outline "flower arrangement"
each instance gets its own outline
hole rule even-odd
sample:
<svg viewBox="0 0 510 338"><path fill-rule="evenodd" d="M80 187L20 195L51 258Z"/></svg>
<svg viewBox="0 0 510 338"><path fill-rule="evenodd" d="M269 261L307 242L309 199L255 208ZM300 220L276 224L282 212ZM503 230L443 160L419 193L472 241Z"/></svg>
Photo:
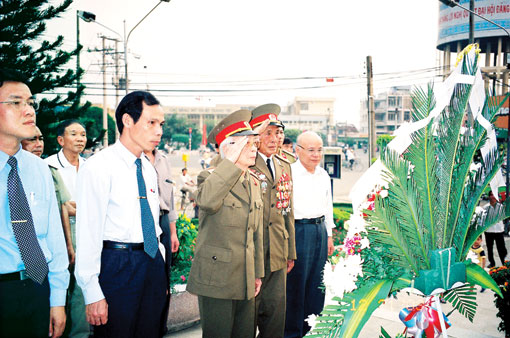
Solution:
<svg viewBox="0 0 510 338"><path fill-rule="evenodd" d="M486 98L480 69L477 65L479 51L471 44L463 53L462 61L444 82L416 89L413 98L412 123L405 126L353 188L350 195L354 208L341 252L336 255L337 265L328 264L324 273L326 289L333 295L332 302L326 306L321 314L308 322L316 323L307 337L336 337L353 338L357 336L374 311L389 295L405 288L413 288L425 295L437 297L437 293L449 290L455 295L445 300L453 299L453 307L468 318L477 310L470 294L457 292L455 286L464 282L490 289L502 296L500 289L488 273L479 266L465 259L471 246L479 235L489 227L510 215L510 202L505 202L503 207L482 217L472 217L484 190L490 185L494 192L502 180L500 169L503 159L498 153L495 133L491 124L502 104ZM469 170L477 152L482 154L480 167L474 174Z"/></svg>
<svg viewBox="0 0 510 338"><path fill-rule="evenodd" d="M501 318L501 321L498 327L498 330L504 332L506 336L510 336L510 289L509 285L510 277L510 261L505 261L505 265L498 267L494 267L490 269L489 273L496 282L500 288L503 294L503 298L496 295L494 302L498 310L497 317Z"/></svg>
<svg viewBox="0 0 510 338"><path fill-rule="evenodd" d="M176 230L178 238L180 244L178 252L173 254L170 283L170 286L173 290L177 284L186 284L194 255L196 239L198 232L198 227L184 214L180 214L176 222Z"/></svg>
<svg viewBox="0 0 510 338"><path fill-rule="evenodd" d="M356 212L350 216L349 220L345 222L344 226L348 229L343 241L343 245L337 246L334 253L330 259L326 264L324 268L324 284L329 296L342 298L344 293L353 291L356 287L356 282L359 276L363 276L362 269L362 261L360 253L365 248L369 247L369 242L367 238L364 224L364 220L360 213Z"/></svg>

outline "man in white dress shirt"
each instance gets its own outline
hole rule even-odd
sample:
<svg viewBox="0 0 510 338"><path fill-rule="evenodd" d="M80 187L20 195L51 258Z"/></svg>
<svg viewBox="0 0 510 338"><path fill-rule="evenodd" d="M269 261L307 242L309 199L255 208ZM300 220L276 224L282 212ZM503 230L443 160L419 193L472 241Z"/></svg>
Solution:
<svg viewBox="0 0 510 338"><path fill-rule="evenodd" d="M333 210L330 177L320 165L323 149L322 139L316 133L308 131L299 135L296 144L296 150L298 157L298 161L292 164L295 228L297 260L295 260L294 267L287 276L287 296L285 337L302 337L311 329L304 320L311 314L318 314L323 310L325 293L320 288L322 277L322 273L328 254L332 254L334 249L332 240L333 218Z"/></svg>
<svg viewBox="0 0 510 338"><path fill-rule="evenodd" d="M76 212L75 192L76 180L79 168L84 163L85 159L80 155L83 151L86 145L86 131L84 125L78 120L70 119L61 122L57 128L57 141L62 148L59 152L48 157L45 160L49 165L57 169L70 195L70 200L65 203L68 213L69 223L64 223L64 234L70 233L72 246L68 248L68 253L71 258L75 255L76 243L76 222L75 218ZM71 276L67 294L66 314L68 318L64 335L74 338L88 338L90 334L90 327L86 320L84 298L81 289L76 285L76 281L73 275L74 269L74 261L70 261L70 268ZM65 228L67 226L71 227L68 229Z"/></svg>
<svg viewBox="0 0 510 338"><path fill-rule="evenodd" d="M72 119L61 122L57 128L57 140L62 149L57 153L52 155L45 159L46 162L52 166L58 169L71 196L74 202L75 189L77 173L80 167L84 163L85 159L80 155L85 148L87 140L85 127L80 121Z"/></svg>
<svg viewBox="0 0 510 338"><path fill-rule="evenodd" d="M165 267L158 241L161 230L159 226L159 205L157 175L154 167L142 152L154 149L160 142L164 120L164 113L157 99L148 92L136 91L125 96L116 109L116 119L120 134L119 141L88 159L79 172L77 186L77 238L76 277L85 297L87 319L94 327L94 337L158 337L160 320L165 301L166 287Z"/></svg>

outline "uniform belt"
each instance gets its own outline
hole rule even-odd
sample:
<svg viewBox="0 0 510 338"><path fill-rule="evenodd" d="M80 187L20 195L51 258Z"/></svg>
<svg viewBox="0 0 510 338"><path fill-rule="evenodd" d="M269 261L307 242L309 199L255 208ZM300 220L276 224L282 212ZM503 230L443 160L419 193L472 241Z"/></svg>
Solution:
<svg viewBox="0 0 510 338"><path fill-rule="evenodd" d="M169 211L167 210L160 209L160 216L166 215L169 214Z"/></svg>
<svg viewBox="0 0 510 338"><path fill-rule="evenodd" d="M295 222L297 224L320 224L325 220L325 216L320 216L322 217L303 219L296 219Z"/></svg>
<svg viewBox="0 0 510 338"><path fill-rule="evenodd" d="M143 242L141 243L128 243L109 241L103 241L103 248L106 249L127 250L143 250L144 246Z"/></svg>
<svg viewBox="0 0 510 338"><path fill-rule="evenodd" d="M7 281L15 281L24 280L29 278L27 274L26 275L26 270L21 270L21 271L10 273L4 274L0 274L0 282Z"/></svg>

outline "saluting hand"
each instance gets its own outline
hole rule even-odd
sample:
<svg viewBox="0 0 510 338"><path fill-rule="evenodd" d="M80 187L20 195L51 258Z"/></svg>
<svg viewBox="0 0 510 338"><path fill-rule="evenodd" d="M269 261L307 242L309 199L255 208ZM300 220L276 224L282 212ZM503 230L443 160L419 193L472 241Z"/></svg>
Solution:
<svg viewBox="0 0 510 338"><path fill-rule="evenodd" d="M86 318L89 323L93 325L102 325L107 323L108 319L108 304L104 298L96 302L86 305Z"/></svg>
<svg viewBox="0 0 510 338"><path fill-rule="evenodd" d="M254 128L253 127L253 132L254 131L259 134L259 135L263 133L268 126L270 122L269 118L268 120L267 118L263 123Z"/></svg>
<svg viewBox="0 0 510 338"><path fill-rule="evenodd" d="M247 136L243 136L239 137L232 137L231 141L228 140L228 139L223 142L227 142L223 147L223 151L226 158L235 164L239 158L241 152L246 144L247 144L248 140Z"/></svg>

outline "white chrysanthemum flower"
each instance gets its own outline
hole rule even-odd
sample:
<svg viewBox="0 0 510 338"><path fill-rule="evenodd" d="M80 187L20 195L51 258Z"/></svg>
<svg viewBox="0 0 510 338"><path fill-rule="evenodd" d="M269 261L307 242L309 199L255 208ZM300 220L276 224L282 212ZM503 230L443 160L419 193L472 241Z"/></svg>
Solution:
<svg viewBox="0 0 510 338"><path fill-rule="evenodd" d="M370 243L369 239L365 237L366 238L362 238L362 240L360 242L361 248L362 250L366 248L369 248L370 247Z"/></svg>
<svg viewBox="0 0 510 338"><path fill-rule="evenodd" d="M305 320L311 328L312 331L314 329L317 322L316 321L317 316L313 314L310 314Z"/></svg>
<svg viewBox="0 0 510 338"><path fill-rule="evenodd" d="M384 189L378 194L383 198L384 198L388 196L388 190L384 190Z"/></svg>

